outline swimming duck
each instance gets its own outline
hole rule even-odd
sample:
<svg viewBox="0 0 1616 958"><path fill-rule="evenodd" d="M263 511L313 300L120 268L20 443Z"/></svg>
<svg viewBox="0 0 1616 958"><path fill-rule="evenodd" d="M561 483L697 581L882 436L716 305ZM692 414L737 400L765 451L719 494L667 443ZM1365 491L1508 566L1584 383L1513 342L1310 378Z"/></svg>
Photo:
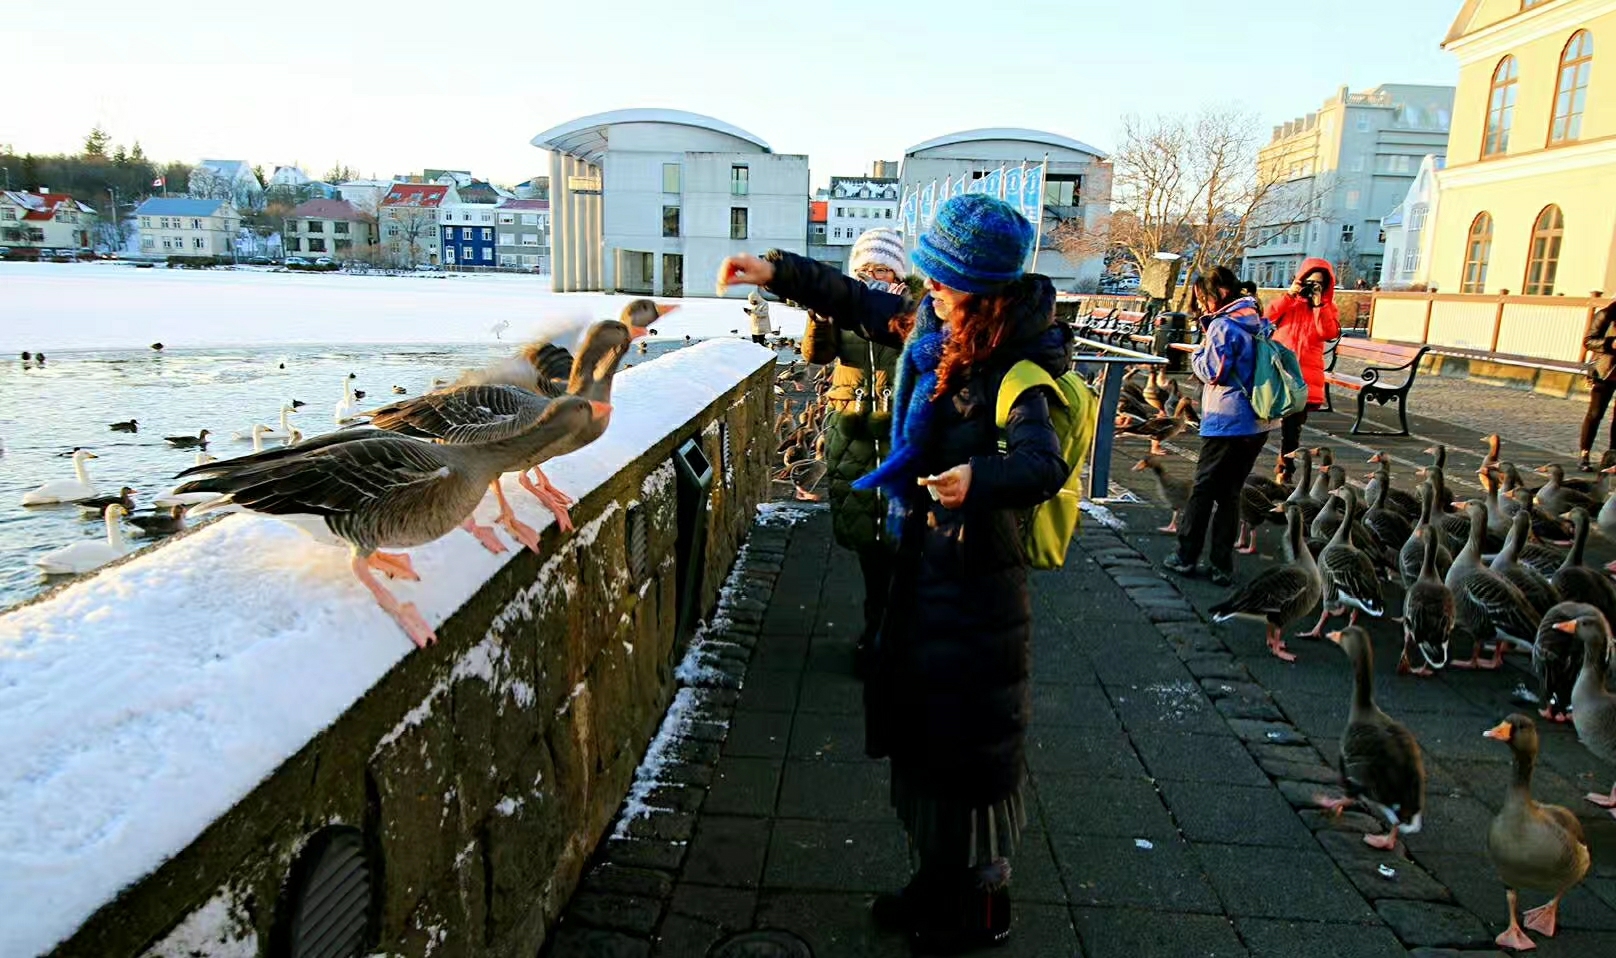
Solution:
<svg viewBox="0 0 1616 958"><path fill-rule="evenodd" d="M111 504L105 511L106 540L81 540L41 556L33 562L47 574L78 574L91 571L118 558L128 551L118 522L127 512L121 505Z"/></svg>
<svg viewBox="0 0 1616 958"><path fill-rule="evenodd" d="M164 437L164 441L174 448L197 448L206 446L210 433L208 429L203 429L195 436L172 436Z"/></svg>
<svg viewBox="0 0 1616 958"><path fill-rule="evenodd" d="M1481 547L1485 529L1485 510L1480 502L1472 500L1465 507L1470 523L1470 534L1463 549L1457 554L1445 580L1456 601L1457 623L1475 639L1471 658L1452 662L1454 668L1496 669L1501 665L1506 643L1512 642L1522 647L1530 647L1540 617L1515 585L1483 564ZM1480 655L1485 641L1499 638L1491 661L1481 660Z"/></svg>
<svg viewBox="0 0 1616 958"><path fill-rule="evenodd" d="M1175 533L1179 531L1177 523L1180 515L1187 504L1191 488L1190 481L1168 475L1159 457L1150 456L1142 459L1131 468L1134 472L1149 472L1154 479L1159 497L1172 508L1172 516L1169 524L1156 530L1165 533Z"/></svg>
<svg viewBox="0 0 1616 958"><path fill-rule="evenodd" d="M94 497L97 491L90 478L85 464L87 460L99 458L87 450L75 449L72 454L75 475L74 479L51 480L25 494L20 502L24 505L47 505Z"/></svg>
<svg viewBox="0 0 1616 958"><path fill-rule="evenodd" d="M1385 608L1378 575L1368 554L1353 544L1351 534L1357 507L1355 491L1348 489L1337 489L1331 493L1343 501L1344 513L1335 533L1318 558L1324 589L1320 618L1311 631L1302 635L1313 637L1322 637L1324 623L1332 615L1339 615L1347 606L1352 609L1348 625L1355 625L1359 611L1377 618L1384 614Z"/></svg>
<svg viewBox="0 0 1616 958"><path fill-rule="evenodd" d="M344 425L354 421L359 413L358 398L353 387L354 380L357 378L355 373L350 372L343 380L344 397L337 402L334 408L334 422L338 425Z"/></svg>
<svg viewBox="0 0 1616 958"><path fill-rule="evenodd" d="M493 422L463 429L460 444L429 443L372 429L341 430L299 445L188 469L181 476L198 476L178 488L177 493L212 492L219 497L194 508L193 515L221 509L241 509L271 515L300 529L322 543L349 546L352 572L418 647L436 641L435 633L411 603L401 603L373 574L378 571L396 578L419 580L407 555L379 551L424 545L466 525L487 489L501 475L546 455L595 419L609 417L610 407L578 397L544 398L510 387L474 387L479 394L472 400L498 412Z"/></svg>
<svg viewBox="0 0 1616 958"><path fill-rule="evenodd" d="M392 388L392 394L397 395L406 395L408 390L404 387L399 385L394 385Z"/></svg>
<svg viewBox="0 0 1616 958"><path fill-rule="evenodd" d="M1320 602L1323 592L1323 582L1319 568L1305 544L1301 510L1293 502L1285 505L1286 525L1286 563L1268 567L1209 610L1217 623L1237 617L1261 618L1265 621L1267 645L1271 653L1283 661L1293 662L1297 657L1285 648L1284 630Z"/></svg>
<svg viewBox="0 0 1616 958"><path fill-rule="evenodd" d="M1514 714L1482 734L1509 745L1513 758L1513 777L1500 810L1491 821L1488 832L1488 855L1507 887L1509 927L1494 940L1500 947L1516 950L1533 950L1536 946L1525 933L1518 918L1518 890L1522 888L1552 892L1554 896L1549 903L1525 913L1525 927L1551 937L1556 933L1558 904L1565 893L1583 880L1591 864L1590 850L1580 822L1567 808L1535 802L1530 785L1539 745L1537 729L1529 716Z"/></svg>
<svg viewBox="0 0 1616 958"><path fill-rule="evenodd" d="M1396 672L1425 676L1445 667L1449 660L1449 644L1456 617L1455 599L1438 572L1438 554L1442 547L1438 533L1427 525L1423 525L1411 535L1411 541L1421 545L1421 563L1415 579L1406 589L1403 610L1403 650ZM1416 667L1412 660L1414 652L1418 654L1422 664Z"/></svg>
<svg viewBox="0 0 1616 958"><path fill-rule="evenodd" d="M134 489L124 485L117 496L104 496L73 500L72 504L79 507L82 513L89 516L102 517L108 507L115 504L120 505L126 513L133 510L133 501Z"/></svg>
<svg viewBox="0 0 1616 958"><path fill-rule="evenodd" d="M1418 576L1423 559L1424 545L1420 535L1421 529L1430 529L1436 545L1436 569L1439 580L1444 578L1452 564L1453 558L1444 533L1432 525L1435 497L1430 482L1424 482L1418 488L1421 508L1419 521L1399 552L1399 568L1405 589L1410 587Z"/></svg>
<svg viewBox="0 0 1616 958"><path fill-rule="evenodd" d="M138 420L132 419L127 421L117 422L109 424L109 429L114 432L131 433L138 433Z"/></svg>
<svg viewBox="0 0 1616 958"><path fill-rule="evenodd" d="M1319 799L1320 806L1337 813L1354 803L1366 806L1388 822L1391 830L1381 835L1364 834L1363 841L1372 847L1388 851L1395 848L1399 834L1416 834L1422 829L1426 782L1420 747L1410 731L1378 708L1373 699L1373 649L1367 631L1351 625L1343 630L1330 632L1327 637L1345 651L1353 666L1353 690L1347 725L1341 737L1338 767L1346 797L1341 799Z"/></svg>
<svg viewBox="0 0 1616 958"><path fill-rule="evenodd" d="M1585 612L1573 622L1558 624L1555 628L1578 637L1584 644L1581 669L1571 692L1572 719L1580 741L1596 757L1608 763L1616 763L1616 693L1609 688L1611 664L1611 633L1606 618L1594 612ZM1616 783L1608 794L1590 793L1584 797L1588 802L1607 809L1616 817Z"/></svg>
<svg viewBox="0 0 1616 958"><path fill-rule="evenodd" d="M157 537L176 533L185 529L185 505L173 505L165 512L160 511L149 514L129 516L128 522L136 527L142 535Z"/></svg>
<svg viewBox="0 0 1616 958"><path fill-rule="evenodd" d="M150 345L150 349L156 352L161 352L165 348L163 342L155 342Z"/></svg>

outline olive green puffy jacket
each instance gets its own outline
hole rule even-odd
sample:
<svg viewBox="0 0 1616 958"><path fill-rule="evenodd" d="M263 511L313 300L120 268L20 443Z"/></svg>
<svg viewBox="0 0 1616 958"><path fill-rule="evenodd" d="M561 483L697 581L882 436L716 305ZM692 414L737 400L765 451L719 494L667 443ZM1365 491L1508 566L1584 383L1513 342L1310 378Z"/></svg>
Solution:
<svg viewBox="0 0 1616 958"><path fill-rule="evenodd" d="M877 457L887 455L891 413L883 411L882 394L892 387L899 352L888 347L873 345L854 333L835 329L829 322L811 317L804 340L804 358L815 364L835 363L826 399L827 413L825 424L827 477L835 538L840 545L859 551L877 545L883 509L877 493L852 490L851 483L876 467ZM874 365L873 390L870 384L872 360Z"/></svg>

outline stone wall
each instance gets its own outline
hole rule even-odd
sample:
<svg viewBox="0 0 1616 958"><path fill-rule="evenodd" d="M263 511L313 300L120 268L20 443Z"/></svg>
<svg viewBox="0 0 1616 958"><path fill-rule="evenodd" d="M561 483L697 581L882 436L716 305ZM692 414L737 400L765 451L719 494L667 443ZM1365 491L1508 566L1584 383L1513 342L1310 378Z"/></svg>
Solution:
<svg viewBox="0 0 1616 958"><path fill-rule="evenodd" d="M581 867L615 813L674 689L672 673L687 637L678 635L678 485L671 457L685 440L696 438L714 470L697 614L709 608L767 490L774 365L768 362L579 502L572 536L546 529L540 554L526 553L510 562L438 630L440 644L406 657L352 707L187 847L92 916L53 953L64 956L287 955L297 879L332 829L354 830L373 868L370 925L364 947L391 956L517 956L532 958L577 883Z"/></svg>

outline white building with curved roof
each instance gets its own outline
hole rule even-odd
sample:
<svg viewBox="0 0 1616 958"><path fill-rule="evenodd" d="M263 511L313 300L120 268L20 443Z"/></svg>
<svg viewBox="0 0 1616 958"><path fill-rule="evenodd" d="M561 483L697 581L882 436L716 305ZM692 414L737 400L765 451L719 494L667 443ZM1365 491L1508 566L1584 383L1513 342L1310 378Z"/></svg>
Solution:
<svg viewBox="0 0 1616 958"><path fill-rule="evenodd" d="M550 152L552 284L555 291L608 290L656 295L711 294L721 260L735 252L756 252L775 247L805 255L809 189L808 157L774 153L766 140L718 119L682 111L661 109L625 109L580 118L539 133L530 143Z"/></svg>
<svg viewBox="0 0 1616 958"><path fill-rule="evenodd" d="M1074 262L1050 247L1050 234L1060 222L1075 220L1093 228L1109 210L1111 201L1111 167L1104 152L1081 141L1050 132L1018 128L986 128L949 133L912 146L904 152L901 177L903 189L923 188L934 180L941 186L946 179L979 178L1005 166L1041 167L1047 154L1048 164L1041 229L1043 236L1037 259L1037 271L1051 277L1058 289L1071 290L1096 284L1103 270L1103 260L1097 256Z"/></svg>

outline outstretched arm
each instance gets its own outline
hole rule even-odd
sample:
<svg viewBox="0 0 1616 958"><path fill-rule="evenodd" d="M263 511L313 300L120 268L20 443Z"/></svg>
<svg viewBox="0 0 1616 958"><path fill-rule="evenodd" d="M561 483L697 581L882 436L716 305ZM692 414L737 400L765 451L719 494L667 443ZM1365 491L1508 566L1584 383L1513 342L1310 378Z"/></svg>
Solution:
<svg viewBox="0 0 1616 958"><path fill-rule="evenodd" d="M779 250L771 250L763 258L747 255L729 257L721 266L718 287L721 293L730 285L754 285L766 288L783 299L797 303L830 320L839 328L852 330L876 343L901 348L903 342L891 328L891 319L904 309L904 299L896 294L872 289L830 267L807 258Z"/></svg>

